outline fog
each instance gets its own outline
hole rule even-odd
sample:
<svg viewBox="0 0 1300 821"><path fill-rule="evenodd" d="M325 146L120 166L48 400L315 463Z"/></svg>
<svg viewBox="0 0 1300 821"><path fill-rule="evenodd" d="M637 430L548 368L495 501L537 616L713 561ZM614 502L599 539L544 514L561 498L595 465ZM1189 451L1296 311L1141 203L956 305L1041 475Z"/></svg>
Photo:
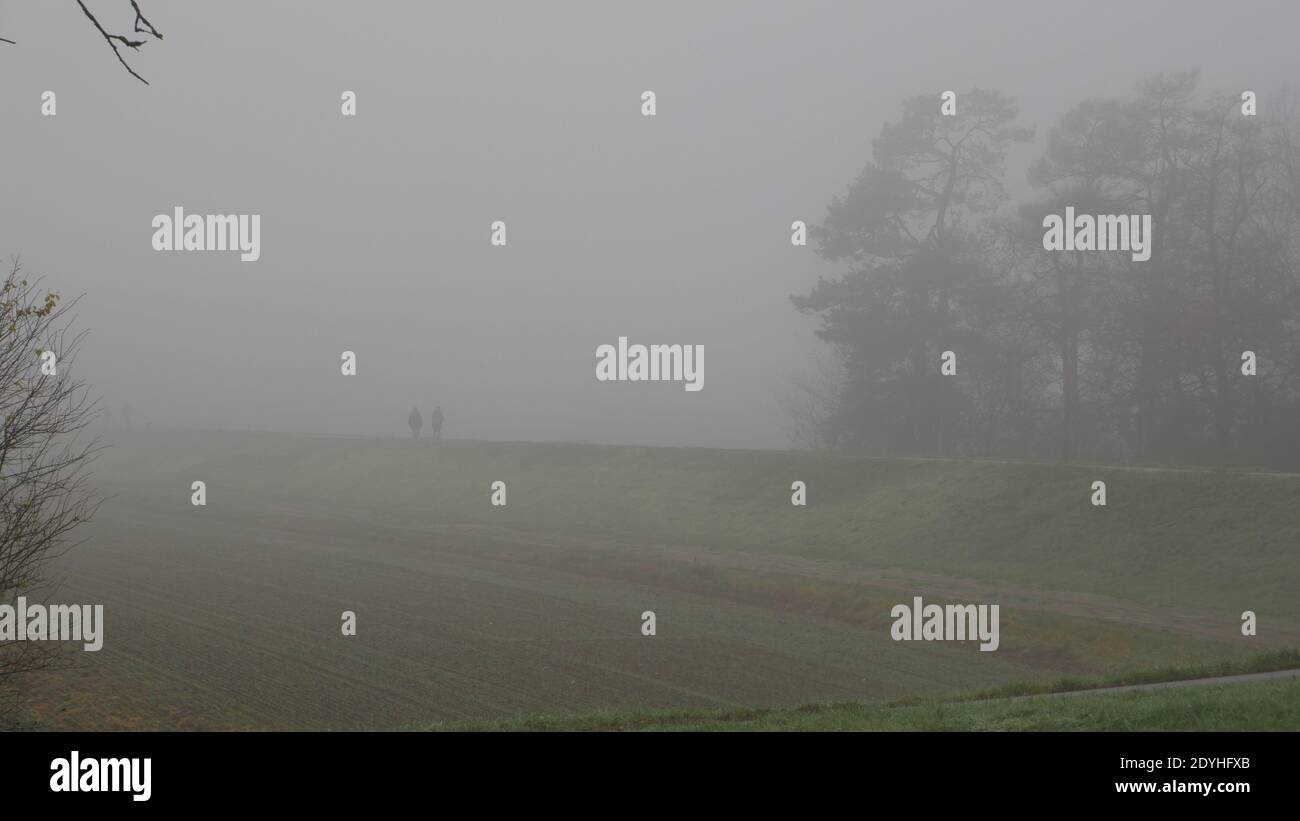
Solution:
<svg viewBox="0 0 1300 821"><path fill-rule="evenodd" d="M78 323L91 333L76 370L114 410L130 403L138 421L158 426L406 435L407 412L443 407L448 437L768 448L788 446L782 396L823 345L788 298L842 269L789 242L791 221L818 223L871 156L871 140L907 96L982 87L1012 96L1039 136L1007 157L1007 183L1014 197L1048 127L1082 98L1128 95L1144 75L1197 68L1206 89L1269 91L1300 74L1292 2L892 3L736 2L570 3L149 2L143 6L165 39L124 55L150 84L129 77L74 3L28 1L0 7L0 80L0 249L64 294L83 294ZM635 342L704 346L705 389L688 393L680 384L597 382L594 352L622 336ZM151 219L178 206L193 214L261 214L261 259L247 263L234 254L153 251ZM130 31L129 3L90 3L110 30ZM57 92L58 116L40 117L41 93ZM357 117L340 116L342 91L357 92ZM495 219L509 226L505 248L488 242ZM357 353L357 376L340 375L340 353ZM657 94L657 116L640 115L644 90Z"/></svg>

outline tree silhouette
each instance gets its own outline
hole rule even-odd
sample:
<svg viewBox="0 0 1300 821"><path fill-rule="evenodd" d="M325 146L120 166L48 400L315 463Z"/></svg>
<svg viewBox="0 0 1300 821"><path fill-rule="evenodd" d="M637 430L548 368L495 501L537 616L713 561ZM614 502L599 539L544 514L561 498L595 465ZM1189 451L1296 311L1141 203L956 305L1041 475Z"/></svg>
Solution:
<svg viewBox="0 0 1300 821"><path fill-rule="evenodd" d="M1279 94L1267 113L1244 115L1239 94L1200 96L1195 71L1151 76L1126 98L1083 101L1067 111L1049 133L1041 155L1028 169L1033 199L1014 209L997 209L1004 149L1030 134L1015 123L1016 105L992 91L960 95L957 116L944 117L933 94L911 99L874 142L871 161L812 232L820 255L848 269L793 300L797 308L820 319L819 333L843 361L842 386L824 425L829 443L842 449L881 454L987 456L1210 464L1247 463L1300 469L1300 135L1300 98ZM1134 259L1130 250L1058 251L1043 248L1044 217L1072 206L1077 214L1150 216L1149 259ZM955 377L938 374L938 352L956 350L960 364Z"/></svg>
<svg viewBox="0 0 1300 821"><path fill-rule="evenodd" d="M976 89L961 95L961 117L944 116L932 94L906 99L897 122L886 124L873 144L872 158L845 194L832 200L825 222L811 231L821 258L851 265L847 274L834 280L821 279L811 293L793 298L797 309L822 319L818 335L842 352L847 368L842 402L829 424L834 438L851 447L919 453L947 450L945 440L964 399L937 371L938 354L970 335L968 306L989 283L977 222L1005 197L1000 179L1002 159L1009 144L1030 140L1033 131L1017 124L1018 105L996 92Z"/></svg>

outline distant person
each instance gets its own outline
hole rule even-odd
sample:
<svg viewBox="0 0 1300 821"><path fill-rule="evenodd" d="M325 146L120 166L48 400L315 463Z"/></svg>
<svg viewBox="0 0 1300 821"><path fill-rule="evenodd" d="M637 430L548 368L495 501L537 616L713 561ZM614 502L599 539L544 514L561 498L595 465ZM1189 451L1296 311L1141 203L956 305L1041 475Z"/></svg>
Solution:
<svg viewBox="0 0 1300 821"><path fill-rule="evenodd" d="M122 426L125 428L130 429L132 425L132 408L130 404L127 404L122 407L121 416Z"/></svg>
<svg viewBox="0 0 1300 821"><path fill-rule="evenodd" d="M417 407L414 406L408 418L408 424L411 430L413 439L417 439L423 426L423 418Z"/></svg>
<svg viewBox="0 0 1300 821"><path fill-rule="evenodd" d="M440 439L444 416L439 405L431 414L431 434L434 440Z"/></svg>

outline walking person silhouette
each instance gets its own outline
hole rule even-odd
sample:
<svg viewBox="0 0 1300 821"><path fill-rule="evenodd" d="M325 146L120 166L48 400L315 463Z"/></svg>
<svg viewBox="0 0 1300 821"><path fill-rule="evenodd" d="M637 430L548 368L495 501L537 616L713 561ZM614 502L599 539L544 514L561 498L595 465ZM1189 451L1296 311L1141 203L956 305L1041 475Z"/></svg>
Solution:
<svg viewBox="0 0 1300 821"><path fill-rule="evenodd" d="M431 415L431 434L434 440L441 439L441 431L444 419L440 406L437 406Z"/></svg>

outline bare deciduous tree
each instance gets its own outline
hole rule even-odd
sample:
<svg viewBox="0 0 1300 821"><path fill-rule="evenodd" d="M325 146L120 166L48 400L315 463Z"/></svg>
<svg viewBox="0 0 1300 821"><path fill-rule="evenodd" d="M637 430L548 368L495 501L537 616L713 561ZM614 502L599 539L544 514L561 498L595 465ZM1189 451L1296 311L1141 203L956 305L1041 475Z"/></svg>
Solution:
<svg viewBox="0 0 1300 821"><path fill-rule="evenodd" d="M96 440L84 432L97 410L84 384L71 377L71 365L85 332L71 332L71 311L77 300L60 304L59 295L42 291L39 280L28 282L16 260L0 287L0 535L0 598L5 604L40 590L50 581L46 575L48 562L72 546L71 531L94 514L101 499L88 484L87 466L100 450ZM0 640L0 690L8 690L17 676L49 665L58 655L41 643Z"/></svg>

